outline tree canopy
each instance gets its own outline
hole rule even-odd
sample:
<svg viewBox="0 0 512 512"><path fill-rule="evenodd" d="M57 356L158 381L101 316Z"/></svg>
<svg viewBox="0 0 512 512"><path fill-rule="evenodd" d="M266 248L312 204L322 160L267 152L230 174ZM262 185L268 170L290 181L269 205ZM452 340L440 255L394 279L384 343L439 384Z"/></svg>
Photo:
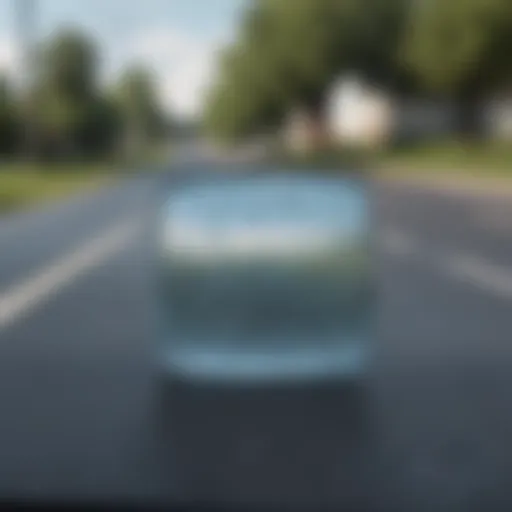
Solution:
<svg viewBox="0 0 512 512"><path fill-rule="evenodd" d="M219 79L210 93L206 111L206 125L213 133L223 136L241 136L276 126L291 108L298 106L320 115L329 88L337 77L346 72L355 72L382 87L400 93L434 93L460 100L465 111L470 111L472 101L502 87L510 87L512 80L512 1L504 0L254 0L243 17L237 38L223 55Z"/></svg>
<svg viewBox="0 0 512 512"><path fill-rule="evenodd" d="M37 120L39 131L39 147L47 156L62 155L69 157L75 155L83 156L88 153L95 153L104 147L104 141L95 136L94 130L103 124L102 111L103 100L97 82L99 64L96 47L93 41L81 32L68 29L54 35L43 48L41 58L42 65L38 75L39 79L35 87ZM104 136L104 130L100 130Z"/></svg>
<svg viewBox="0 0 512 512"><path fill-rule="evenodd" d="M116 85L113 92L113 100L121 120L123 136L126 144L133 149L143 146L150 139L159 136L165 128L165 122L159 104L154 78L150 71L144 67L139 65L129 67L123 72Z"/></svg>
<svg viewBox="0 0 512 512"><path fill-rule="evenodd" d="M299 105L317 113L321 112L328 88L343 70L359 71L370 78L395 84L399 82L398 47L400 40L400 28L404 21L404 0L279 0L256 0L245 13L237 40L224 54L220 68L220 78L209 98L206 113L206 126L224 136L242 135L268 128L279 122L290 108Z"/></svg>
<svg viewBox="0 0 512 512"><path fill-rule="evenodd" d="M419 76L424 86L432 90L453 95L479 95L509 82L512 78L512 62L510 58L512 51L512 2L508 0L431 0L419 3L412 16L412 24L406 39L406 52L408 64Z"/></svg>
<svg viewBox="0 0 512 512"><path fill-rule="evenodd" d="M15 97L11 92L7 80L0 78L0 153L12 154L29 151L34 158L54 159L95 158L116 154L130 131L136 127L141 135L140 150L145 145L154 142L164 129L164 118L153 78L147 71L139 67L131 67L120 77L112 92L100 82L100 64L101 50L90 36L80 30L68 28L55 33L41 45L37 61L38 65L29 91Z"/></svg>

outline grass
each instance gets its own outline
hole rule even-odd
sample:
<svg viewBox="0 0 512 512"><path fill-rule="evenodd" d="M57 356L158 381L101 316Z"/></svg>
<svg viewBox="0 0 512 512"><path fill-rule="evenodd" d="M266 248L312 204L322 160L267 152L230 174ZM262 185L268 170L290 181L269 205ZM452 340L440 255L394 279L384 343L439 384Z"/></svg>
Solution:
<svg viewBox="0 0 512 512"><path fill-rule="evenodd" d="M73 162L54 164L10 162L0 163L0 213L58 200L77 193L97 189L115 181L121 174L125 175L131 171L154 171L169 161L170 149L168 144L161 144L150 148L139 158L126 161L119 157L113 158L109 161L77 163Z"/></svg>
<svg viewBox="0 0 512 512"><path fill-rule="evenodd" d="M342 149L334 149L305 156L285 156L277 159L277 163L298 169L305 168L313 170L326 168L343 173L348 172L387 179L412 180L453 188L475 187L481 190L487 189L491 191L502 189L512 190L512 143L464 143L450 140L405 145L398 147L372 151L362 151Z"/></svg>
<svg viewBox="0 0 512 512"><path fill-rule="evenodd" d="M105 185L115 178L114 168L110 165L90 164L74 164L54 166L41 166L26 164L5 164L0 166L0 213L37 204L46 203L86 190L93 190Z"/></svg>
<svg viewBox="0 0 512 512"><path fill-rule="evenodd" d="M422 174L427 173L438 176L446 174L453 175L461 175L483 177L512 177L512 143L491 144L477 143L470 144L453 141L444 142L405 147L387 151L378 156L377 163L381 169L410 174Z"/></svg>

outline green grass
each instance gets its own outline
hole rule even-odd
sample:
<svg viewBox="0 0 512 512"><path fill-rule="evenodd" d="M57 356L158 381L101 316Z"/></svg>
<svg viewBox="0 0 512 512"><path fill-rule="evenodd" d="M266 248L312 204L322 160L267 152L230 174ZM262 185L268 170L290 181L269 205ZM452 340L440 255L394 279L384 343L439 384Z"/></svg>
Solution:
<svg viewBox="0 0 512 512"><path fill-rule="evenodd" d="M341 174L348 172L366 176L375 176L383 178L425 180L433 183L458 187L469 186L476 186L482 189L487 187L491 190L512 187L512 143L463 143L452 140L424 142L418 144L372 151L340 149L334 149L305 156L290 156L285 153L276 161L283 166L299 169L330 169Z"/></svg>
<svg viewBox="0 0 512 512"><path fill-rule="evenodd" d="M379 167L411 174L428 172L435 175L450 174L484 177L489 176L508 176L512 177L512 143L506 144L465 143L451 141L445 142L420 145L395 149L384 152L376 158L376 162Z"/></svg>
<svg viewBox="0 0 512 512"><path fill-rule="evenodd" d="M50 202L86 190L92 190L106 185L115 178L115 168L109 165L91 164L61 164L57 166L36 166L28 164L8 164L0 166L0 212L7 211L41 203Z"/></svg>
<svg viewBox="0 0 512 512"><path fill-rule="evenodd" d="M70 195L89 190L93 190L111 183L122 175L126 175L132 171L144 171L151 172L168 163L170 152L169 144L163 143L151 147L137 159L125 160L119 156L100 162L66 162L49 164L13 162L0 163L0 213L37 204L55 201Z"/></svg>

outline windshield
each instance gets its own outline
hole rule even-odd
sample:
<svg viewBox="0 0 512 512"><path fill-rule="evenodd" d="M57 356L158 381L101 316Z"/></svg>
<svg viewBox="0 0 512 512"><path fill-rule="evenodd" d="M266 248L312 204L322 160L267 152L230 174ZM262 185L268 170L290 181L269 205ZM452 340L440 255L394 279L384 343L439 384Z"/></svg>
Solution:
<svg viewBox="0 0 512 512"><path fill-rule="evenodd" d="M452 512L512 510L512 407L512 0L0 0L0 504L85 506L151 509L201 505L206 508Z"/></svg>

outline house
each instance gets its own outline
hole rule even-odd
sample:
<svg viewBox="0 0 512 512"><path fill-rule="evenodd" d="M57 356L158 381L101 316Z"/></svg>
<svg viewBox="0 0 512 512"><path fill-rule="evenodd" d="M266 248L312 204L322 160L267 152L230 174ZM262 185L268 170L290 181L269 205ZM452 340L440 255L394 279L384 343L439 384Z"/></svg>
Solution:
<svg viewBox="0 0 512 512"><path fill-rule="evenodd" d="M380 146L386 143L392 134L394 109L393 100L382 91L365 83L358 77L354 75L341 78L335 83L328 96L327 105L327 124L331 141L335 143L341 143L345 145L371 147Z"/></svg>
<svg viewBox="0 0 512 512"><path fill-rule="evenodd" d="M457 112L452 104L438 100L431 100L419 97L399 97L368 83L356 75L349 75L342 78L336 82L329 95L329 115L328 122L333 142L339 144L372 148L377 148L396 141L426 139L451 134L456 130Z"/></svg>
<svg viewBox="0 0 512 512"><path fill-rule="evenodd" d="M447 138L457 133L459 126L459 111L453 101L415 96L411 97L397 96L369 84L355 75L347 75L340 78L330 91L328 103L328 124L332 142L347 145L380 146L393 141L404 141ZM512 142L512 90L489 96L483 105L482 126L484 134L491 140Z"/></svg>
<svg viewBox="0 0 512 512"><path fill-rule="evenodd" d="M407 97L394 95L376 86L370 84L355 74L348 74L339 78L331 88L327 96L324 117L313 117L304 110L296 109L291 113L285 126L284 136L287 147L295 152L306 152L323 147L328 143L332 145L353 146L375 149L393 142L448 138L457 133L460 123L460 112L454 102L417 96ZM490 98L484 103L483 128L488 137L494 140L512 141L512 94L501 94Z"/></svg>

